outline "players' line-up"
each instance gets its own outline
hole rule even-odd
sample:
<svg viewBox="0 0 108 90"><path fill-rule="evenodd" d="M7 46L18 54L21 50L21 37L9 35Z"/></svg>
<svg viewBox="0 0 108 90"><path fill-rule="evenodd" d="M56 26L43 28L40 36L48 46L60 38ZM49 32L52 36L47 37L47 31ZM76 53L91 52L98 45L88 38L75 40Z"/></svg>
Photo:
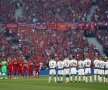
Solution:
<svg viewBox="0 0 108 90"><path fill-rule="evenodd" d="M91 61L90 59L86 57L85 60L76 60L76 59L74 56L72 59L68 58L65 58L63 61L63 59L56 61L55 62L54 57L52 57L52 58L49 62L49 69L50 67L49 74L49 78L48 83L52 82L51 81L52 76L54 76L54 81L59 83L63 81L64 74L65 76L65 80L66 78L65 82L67 82L65 83L75 81L80 82L84 81L85 82L108 82L108 59L104 60L101 59L103 58L97 58L96 56L95 60ZM93 76L91 73L91 68L93 68L94 72ZM56 75L56 68L57 70L57 78ZM78 70L78 74L77 72Z"/></svg>
<svg viewBox="0 0 108 90"><path fill-rule="evenodd" d="M16 58L13 59L13 60L9 58L8 60L2 59L0 62L0 79L4 79L2 78L7 79L12 79L23 78L21 79L26 78L24 79L28 78L32 79L36 77L37 74L39 79L40 73L41 64L38 60L30 61L32 60L27 61L22 59L20 60L19 60Z"/></svg>

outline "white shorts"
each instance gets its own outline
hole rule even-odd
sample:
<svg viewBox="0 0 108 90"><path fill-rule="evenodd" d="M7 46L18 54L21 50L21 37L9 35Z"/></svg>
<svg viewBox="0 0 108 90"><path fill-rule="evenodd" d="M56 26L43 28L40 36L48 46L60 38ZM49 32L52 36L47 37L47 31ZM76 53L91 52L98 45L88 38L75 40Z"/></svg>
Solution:
<svg viewBox="0 0 108 90"><path fill-rule="evenodd" d="M49 71L49 75L56 75L56 70L54 69L50 69Z"/></svg>
<svg viewBox="0 0 108 90"><path fill-rule="evenodd" d="M106 74L105 73L104 70L99 70L99 74L102 75Z"/></svg>
<svg viewBox="0 0 108 90"><path fill-rule="evenodd" d="M84 69L79 69L78 74L79 75L84 75Z"/></svg>
<svg viewBox="0 0 108 90"><path fill-rule="evenodd" d="M63 69L59 70L58 71L58 75L63 75Z"/></svg>
<svg viewBox="0 0 108 90"><path fill-rule="evenodd" d="M87 74L91 74L91 68L85 68L85 76Z"/></svg>
<svg viewBox="0 0 108 90"><path fill-rule="evenodd" d="M105 75L108 75L108 70L105 70Z"/></svg>
<svg viewBox="0 0 108 90"><path fill-rule="evenodd" d="M76 75L77 74L76 70L77 71L75 67L72 67L71 69L71 73L72 75Z"/></svg>
<svg viewBox="0 0 108 90"><path fill-rule="evenodd" d="M94 69L94 74L99 74L100 69Z"/></svg>
<svg viewBox="0 0 108 90"><path fill-rule="evenodd" d="M70 74L69 69L70 68L64 68L65 75Z"/></svg>

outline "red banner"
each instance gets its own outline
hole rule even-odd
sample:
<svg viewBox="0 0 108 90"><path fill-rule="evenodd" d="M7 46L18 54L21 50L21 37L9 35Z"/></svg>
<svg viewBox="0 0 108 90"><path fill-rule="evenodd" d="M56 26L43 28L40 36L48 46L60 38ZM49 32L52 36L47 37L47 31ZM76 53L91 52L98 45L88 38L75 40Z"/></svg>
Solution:
<svg viewBox="0 0 108 90"><path fill-rule="evenodd" d="M46 25L47 29L54 30L58 29L56 28L56 24L48 24Z"/></svg>
<svg viewBox="0 0 108 90"><path fill-rule="evenodd" d="M7 23L6 28L12 30L16 30L17 28L17 24L8 24Z"/></svg>
<svg viewBox="0 0 108 90"><path fill-rule="evenodd" d="M66 23L58 23L56 26L57 30L66 30L70 28L70 25Z"/></svg>
<svg viewBox="0 0 108 90"><path fill-rule="evenodd" d="M108 26L108 23L100 23L102 22L94 23L96 22L85 23L81 22L83 23L41 23L37 22L36 25L36 29L40 29L40 30L44 29L57 30L66 30L71 29L86 30L93 30L96 28L94 27L103 26ZM6 26L4 27L11 30L30 30L34 29L34 24L28 24L21 23L17 24L7 24L2 26ZM0 26L1 28L3 27L1 26Z"/></svg>
<svg viewBox="0 0 108 90"><path fill-rule="evenodd" d="M34 29L34 25L32 24L18 24L18 28L16 29L21 30L30 30Z"/></svg>

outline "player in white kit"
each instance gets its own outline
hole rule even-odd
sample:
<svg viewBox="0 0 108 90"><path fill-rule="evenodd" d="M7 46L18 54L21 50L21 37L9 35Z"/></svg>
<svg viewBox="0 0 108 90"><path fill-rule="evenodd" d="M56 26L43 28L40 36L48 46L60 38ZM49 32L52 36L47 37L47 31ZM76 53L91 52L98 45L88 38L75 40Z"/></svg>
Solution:
<svg viewBox="0 0 108 90"><path fill-rule="evenodd" d="M78 70L79 82L81 81L81 76L83 76L83 81L85 81L84 70L84 62L85 61L82 60L78 61L78 66L79 70Z"/></svg>
<svg viewBox="0 0 108 90"><path fill-rule="evenodd" d="M105 71L104 73L105 67L105 61L102 60L102 58L99 60L101 60L100 63L100 68L99 72L100 76L100 81L99 79L100 82L104 81L105 83L105 75L104 77Z"/></svg>
<svg viewBox="0 0 108 90"><path fill-rule="evenodd" d="M94 81L99 81L100 79L99 71L100 69L100 60L96 57L93 63L94 67Z"/></svg>
<svg viewBox="0 0 108 90"><path fill-rule="evenodd" d="M63 79L63 75L64 63L61 58L57 63L58 75L58 84L60 81L61 83Z"/></svg>
<svg viewBox="0 0 108 90"><path fill-rule="evenodd" d="M70 72L68 71L70 71L69 66L70 68L70 60L67 58L65 58L63 62L64 62L64 70L66 77L66 83L69 82L69 76Z"/></svg>
<svg viewBox="0 0 108 90"><path fill-rule="evenodd" d="M88 82L88 78L90 78L90 82L92 82L91 69L91 60L88 58L87 57L84 61L85 71L85 82Z"/></svg>
<svg viewBox="0 0 108 90"><path fill-rule="evenodd" d="M49 73L49 84L51 80L51 76L54 75L54 79L56 83L56 60L55 62L54 57L52 57L52 58L49 62L49 70L50 68Z"/></svg>
<svg viewBox="0 0 108 90"><path fill-rule="evenodd" d="M108 59L107 57L105 64L105 82L108 82Z"/></svg>
<svg viewBox="0 0 108 90"><path fill-rule="evenodd" d="M70 60L71 72L70 81L74 80L73 79L73 77L76 82L77 80L77 61L74 55L72 60Z"/></svg>

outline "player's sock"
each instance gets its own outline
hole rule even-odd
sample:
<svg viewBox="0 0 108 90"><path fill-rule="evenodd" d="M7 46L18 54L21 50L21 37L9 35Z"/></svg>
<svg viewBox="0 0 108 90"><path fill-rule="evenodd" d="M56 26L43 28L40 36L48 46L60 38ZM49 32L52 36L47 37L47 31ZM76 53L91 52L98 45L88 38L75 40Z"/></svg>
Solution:
<svg viewBox="0 0 108 90"><path fill-rule="evenodd" d="M66 83L67 81L67 76L66 78Z"/></svg>
<svg viewBox="0 0 108 90"><path fill-rule="evenodd" d="M60 75L58 75L58 83L60 80Z"/></svg>
<svg viewBox="0 0 108 90"><path fill-rule="evenodd" d="M81 76L79 74L79 81L81 81Z"/></svg>
<svg viewBox="0 0 108 90"><path fill-rule="evenodd" d="M96 82L96 75L94 75L94 79Z"/></svg>
<svg viewBox="0 0 108 90"><path fill-rule="evenodd" d="M103 76L104 82L106 82L105 79L105 75Z"/></svg>
<svg viewBox="0 0 108 90"><path fill-rule="evenodd" d="M88 76L85 76L85 82L88 82Z"/></svg>
<svg viewBox="0 0 108 90"><path fill-rule="evenodd" d="M72 74L70 77L70 81L72 81Z"/></svg>
<svg viewBox="0 0 108 90"><path fill-rule="evenodd" d="M54 76L55 84L56 82L56 76Z"/></svg>
<svg viewBox="0 0 108 90"><path fill-rule="evenodd" d="M69 82L69 73L67 76L67 82Z"/></svg>
<svg viewBox="0 0 108 90"><path fill-rule="evenodd" d="M102 82L102 76L100 74L100 82Z"/></svg>
<svg viewBox="0 0 108 90"><path fill-rule="evenodd" d="M107 75L105 76L106 82L108 82L108 79Z"/></svg>
<svg viewBox="0 0 108 90"><path fill-rule="evenodd" d="M51 80L51 76L49 76L49 84Z"/></svg>
<svg viewBox="0 0 108 90"><path fill-rule="evenodd" d="M66 75L66 82L70 81L69 80L69 75Z"/></svg>
<svg viewBox="0 0 108 90"><path fill-rule="evenodd" d="M77 75L75 75L75 81L77 81Z"/></svg>
<svg viewBox="0 0 108 90"><path fill-rule="evenodd" d="M63 76L61 74L61 83L63 80Z"/></svg>
<svg viewBox="0 0 108 90"><path fill-rule="evenodd" d="M85 81L85 76L83 74L83 81Z"/></svg>
<svg viewBox="0 0 108 90"><path fill-rule="evenodd" d="M98 81L100 81L100 75L98 75Z"/></svg>
<svg viewBox="0 0 108 90"><path fill-rule="evenodd" d="M92 76L90 74L90 82L92 82Z"/></svg>

